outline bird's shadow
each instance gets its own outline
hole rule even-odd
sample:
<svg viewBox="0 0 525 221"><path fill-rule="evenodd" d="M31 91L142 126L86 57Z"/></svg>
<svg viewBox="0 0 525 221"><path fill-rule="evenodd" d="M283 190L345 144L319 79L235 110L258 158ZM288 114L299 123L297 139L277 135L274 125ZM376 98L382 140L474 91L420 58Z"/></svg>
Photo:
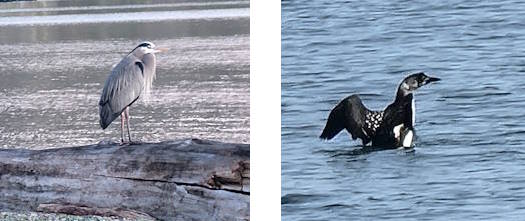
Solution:
<svg viewBox="0 0 525 221"><path fill-rule="evenodd" d="M131 142L124 142L124 143L119 141L109 140L103 140L99 142L98 141L97 145L102 146L129 146L140 145L147 144L147 142L143 142L142 140L135 140Z"/></svg>
<svg viewBox="0 0 525 221"><path fill-rule="evenodd" d="M347 150L349 149L326 150L321 151L327 154L328 154L333 158L351 156L359 156L369 154L375 152L389 150L397 150L401 151L405 153L414 153L416 149L412 148L399 148L386 146L355 146L361 148Z"/></svg>

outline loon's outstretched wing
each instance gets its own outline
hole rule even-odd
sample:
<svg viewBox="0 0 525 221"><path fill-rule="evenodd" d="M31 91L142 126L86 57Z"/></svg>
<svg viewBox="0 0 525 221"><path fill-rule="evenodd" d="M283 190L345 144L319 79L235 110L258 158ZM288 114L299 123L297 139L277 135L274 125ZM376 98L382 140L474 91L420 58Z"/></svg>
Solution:
<svg viewBox="0 0 525 221"><path fill-rule="evenodd" d="M361 138L364 145L370 141L371 132L370 128L370 123L366 122L372 112L365 107L362 102L358 95L353 95L346 98L339 103L330 113L328 120L324 129L320 137L322 139L331 139L337 135L341 130L345 129L351 134L353 139ZM382 118L382 112L381 115Z"/></svg>

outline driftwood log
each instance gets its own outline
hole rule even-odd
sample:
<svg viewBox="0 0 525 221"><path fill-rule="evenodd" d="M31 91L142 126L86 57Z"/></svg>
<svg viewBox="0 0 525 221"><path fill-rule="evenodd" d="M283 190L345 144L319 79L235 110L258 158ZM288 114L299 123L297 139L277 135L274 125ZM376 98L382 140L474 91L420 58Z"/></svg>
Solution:
<svg viewBox="0 0 525 221"><path fill-rule="evenodd" d="M42 150L32 150L18 149L0 150L0 211L31 211L85 215L114 216L133 219L150 220L249 220L249 144L231 144L193 139L188 140L120 146L115 144L82 146L78 147Z"/></svg>

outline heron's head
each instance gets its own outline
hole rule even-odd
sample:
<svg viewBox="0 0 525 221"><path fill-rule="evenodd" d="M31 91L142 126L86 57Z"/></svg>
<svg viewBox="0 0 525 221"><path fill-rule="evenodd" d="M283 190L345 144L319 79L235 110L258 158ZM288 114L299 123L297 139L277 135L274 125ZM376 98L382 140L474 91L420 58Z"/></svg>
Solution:
<svg viewBox="0 0 525 221"><path fill-rule="evenodd" d="M146 54L155 54L155 53L167 51L167 49L163 48L159 48L155 46L156 45L151 42L146 41L141 43L129 53L131 53L137 57L141 57L145 55Z"/></svg>
<svg viewBox="0 0 525 221"><path fill-rule="evenodd" d="M414 92L418 88L431 82L439 81L441 79L434 77L430 77L425 74L426 73L420 72L418 73L412 74L408 76L400 83L398 91L403 93L405 96Z"/></svg>

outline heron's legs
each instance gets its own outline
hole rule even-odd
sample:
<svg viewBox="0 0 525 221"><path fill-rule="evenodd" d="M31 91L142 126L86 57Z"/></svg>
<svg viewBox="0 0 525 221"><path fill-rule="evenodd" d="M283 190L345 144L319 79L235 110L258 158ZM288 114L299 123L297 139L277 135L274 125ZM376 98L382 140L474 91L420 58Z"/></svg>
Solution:
<svg viewBox="0 0 525 221"><path fill-rule="evenodd" d="M130 118L129 113L129 105L127 108L126 106L125 113L127 125L128 136L130 144L132 143L131 139L130 130L129 122Z"/></svg>
<svg viewBox="0 0 525 221"><path fill-rule="evenodd" d="M124 144L124 128L125 118L125 114L126 113L122 112L120 117L121 119L121 144Z"/></svg>

